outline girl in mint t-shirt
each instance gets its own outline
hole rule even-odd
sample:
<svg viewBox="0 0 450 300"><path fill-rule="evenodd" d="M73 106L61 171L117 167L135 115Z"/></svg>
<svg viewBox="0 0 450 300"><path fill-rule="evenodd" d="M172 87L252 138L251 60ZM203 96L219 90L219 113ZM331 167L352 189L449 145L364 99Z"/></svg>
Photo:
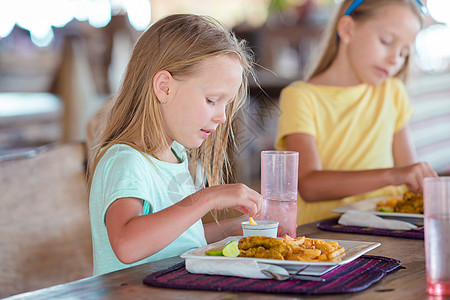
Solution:
<svg viewBox="0 0 450 300"><path fill-rule="evenodd" d="M116 98L90 170L90 213L94 253L94 274L101 274L149 261L177 255L189 250L240 232L240 222L232 219L202 226L201 218L210 211L233 208L252 217L260 210L262 198L260 194L242 184L224 184L223 176L229 168L226 152L228 142L232 139L231 121L247 96L247 77L252 71L252 58L244 43L240 41L226 28L211 18L187 14L167 16L149 27L142 35L135 46L120 90Z"/></svg>

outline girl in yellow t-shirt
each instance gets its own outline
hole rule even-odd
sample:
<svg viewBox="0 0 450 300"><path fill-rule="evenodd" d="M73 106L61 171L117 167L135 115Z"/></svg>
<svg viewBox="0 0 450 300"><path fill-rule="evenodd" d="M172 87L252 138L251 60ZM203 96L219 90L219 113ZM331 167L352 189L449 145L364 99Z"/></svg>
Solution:
<svg viewBox="0 0 450 300"><path fill-rule="evenodd" d="M369 197L393 195L400 195L407 189L416 192L422 192L422 178L437 175L426 162L416 162L416 156L407 124L412 114L412 108L408 100L403 81L406 77L410 58L410 52L422 24L422 14L427 12L425 7L419 0L346 0L339 6L333 21L329 24L322 53L315 67L306 82L295 82L283 89L280 99L280 115L276 145L276 149L300 152L299 171L299 188L298 223L301 224L334 216L331 209Z"/></svg>

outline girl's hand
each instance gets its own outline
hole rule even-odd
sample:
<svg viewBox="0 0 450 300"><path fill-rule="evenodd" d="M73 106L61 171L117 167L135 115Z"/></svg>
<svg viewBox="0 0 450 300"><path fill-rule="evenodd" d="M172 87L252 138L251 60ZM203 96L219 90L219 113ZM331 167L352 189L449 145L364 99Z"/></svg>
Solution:
<svg viewBox="0 0 450 300"><path fill-rule="evenodd" d="M394 177L395 185L406 184L410 191L417 193L423 193L423 179L426 177L438 177L437 173L432 169L428 163L424 162L422 162L402 167L398 167L394 168L395 173Z"/></svg>
<svg viewBox="0 0 450 300"><path fill-rule="evenodd" d="M243 184L226 184L205 188L197 193L202 197L206 197L215 210L220 210L226 208L233 208L241 212L250 216L254 216L261 210L262 202L262 196L257 192Z"/></svg>

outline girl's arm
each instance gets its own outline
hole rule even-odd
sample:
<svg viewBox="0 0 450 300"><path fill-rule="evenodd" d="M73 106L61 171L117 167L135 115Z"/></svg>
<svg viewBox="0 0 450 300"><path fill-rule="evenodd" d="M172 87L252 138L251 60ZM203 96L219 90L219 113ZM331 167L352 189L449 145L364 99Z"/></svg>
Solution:
<svg viewBox="0 0 450 300"><path fill-rule="evenodd" d="M261 209L262 195L242 184L233 184L210 187L202 190L187 197L176 204L158 212L147 215L142 215L142 200L135 198L120 198L113 202L108 209L106 216L106 225L111 246L118 259L125 264L136 262L158 252L167 246L209 211L213 209L234 208L246 214L253 216Z"/></svg>
<svg viewBox="0 0 450 300"><path fill-rule="evenodd" d="M364 193L389 185L396 185L407 184L411 191L420 192L422 187L421 181L424 177L431 176L436 176L436 173L431 169L427 163L420 163L394 168L366 170L362 171L333 171L323 170L316 146L314 137L307 134L298 133L289 135L285 137L286 146L287 150L296 151L300 153L299 158L299 172L298 181L299 191L303 199L308 202L337 199L358 194ZM400 158L401 143L395 141L396 146L397 158L399 166L407 160ZM405 136L400 134L400 140L405 140Z"/></svg>
<svg viewBox="0 0 450 300"><path fill-rule="evenodd" d="M406 126L396 133L393 140L393 153L395 169L397 170L397 176L401 178L411 191L421 193L423 192L423 179L426 177L434 177L438 176L428 163L414 163L417 162L415 149L410 132L409 126Z"/></svg>
<svg viewBox="0 0 450 300"><path fill-rule="evenodd" d="M394 134L392 151L393 151L394 164L397 168L397 166L404 166L412 164L417 161L415 149L410 132L408 124L402 129Z"/></svg>

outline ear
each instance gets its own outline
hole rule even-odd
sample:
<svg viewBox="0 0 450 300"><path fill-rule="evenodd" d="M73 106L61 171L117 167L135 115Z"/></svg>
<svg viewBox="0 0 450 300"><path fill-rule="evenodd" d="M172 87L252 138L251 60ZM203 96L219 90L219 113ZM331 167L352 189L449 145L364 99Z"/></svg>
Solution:
<svg viewBox="0 0 450 300"><path fill-rule="evenodd" d="M348 43L351 39L353 35L354 25L355 25L354 21L352 17L347 15L343 15L339 20L336 27L337 33L340 39L343 43Z"/></svg>
<svg viewBox="0 0 450 300"><path fill-rule="evenodd" d="M153 89L155 94L158 99L158 101L162 104L166 102L169 94L169 84L172 79L172 75L168 71L164 70L161 70L157 72L153 78Z"/></svg>

